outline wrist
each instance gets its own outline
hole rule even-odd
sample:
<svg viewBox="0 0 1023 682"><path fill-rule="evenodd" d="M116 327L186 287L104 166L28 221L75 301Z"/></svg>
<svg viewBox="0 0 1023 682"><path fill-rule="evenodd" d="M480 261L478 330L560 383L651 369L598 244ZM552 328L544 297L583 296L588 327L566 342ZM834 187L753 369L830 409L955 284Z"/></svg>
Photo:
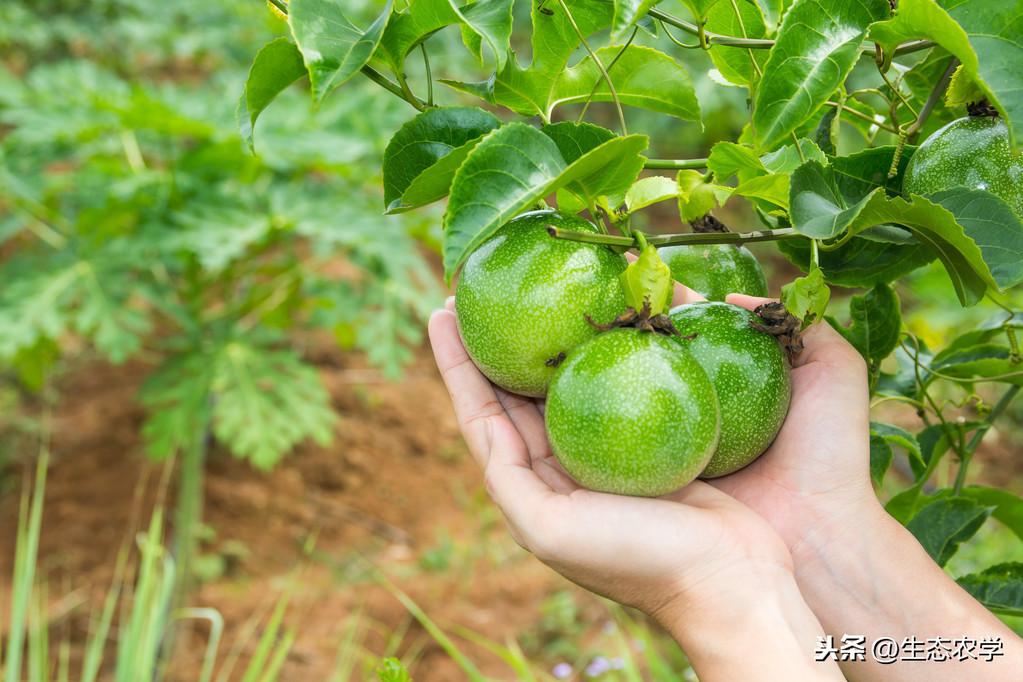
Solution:
<svg viewBox="0 0 1023 682"><path fill-rule="evenodd" d="M714 581L701 585L700 594L691 597L683 596L654 616L683 649L701 680L841 679L834 663L815 663L813 651L823 630L803 598L791 570L783 565L750 563L735 571L716 575Z"/></svg>

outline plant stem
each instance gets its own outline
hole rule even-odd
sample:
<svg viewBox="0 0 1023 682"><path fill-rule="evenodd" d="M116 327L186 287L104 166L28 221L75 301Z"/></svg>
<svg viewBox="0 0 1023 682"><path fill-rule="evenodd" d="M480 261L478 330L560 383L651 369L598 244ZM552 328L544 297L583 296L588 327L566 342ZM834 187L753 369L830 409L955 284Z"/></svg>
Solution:
<svg viewBox="0 0 1023 682"><path fill-rule="evenodd" d="M622 135L628 135L628 131L623 109L615 86L603 64L592 49L575 20L565 0L558 0L570 23L584 48L598 69L603 79L607 84L618 114Z"/></svg>
<svg viewBox="0 0 1023 682"><path fill-rule="evenodd" d="M1005 410L1020 391L1021 386L1013 385L1007 389L980 426L976 430L961 454L960 462L954 485L955 494L959 494L964 483L969 464L975 451L994 422Z"/></svg>
<svg viewBox="0 0 1023 682"><path fill-rule="evenodd" d="M905 133L907 141L912 142L915 135L919 132L937 103L946 91L952 76L959 63L959 59L953 58L930 94L916 119L906 128Z"/></svg>
<svg viewBox="0 0 1023 682"><path fill-rule="evenodd" d="M894 134L898 134L899 130L885 123L876 121L873 117L838 102L828 101L824 104L841 110L841 111L849 113L856 117L869 122L878 127Z"/></svg>
<svg viewBox="0 0 1023 682"><path fill-rule="evenodd" d="M650 17L680 29L695 36L702 36L708 45L717 45L739 47L744 47L752 49L770 49L774 44L775 40L765 39L755 39L741 38L704 31L697 25L674 16L655 8L648 12Z"/></svg>
<svg viewBox="0 0 1023 682"><path fill-rule="evenodd" d="M769 39L756 39L744 38L703 31L707 44L711 46L716 45L738 47L744 47L750 49L771 49L776 41ZM648 15L652 18L680 29L695 36L701 36L700 26L677 17L655 8L649 11ZM901 44L893 51L893 56L898 56L926 49L932 47L936 43L926 40L915 40ZM872 44L863 47L863 52L873 54L875 49Z"/></svg>
<svg viewBox="0 0 1023 682"><path fill-rule="evenodd" d="M646 242L656 246L716 244L736 244L806 238L791 228L757 231L742 233L687 233L645 236ZM548 225L548 232L555 238L627 248L638 248L636 239L631 237L567 230Z"/></svg>
<svg viewBox="0 0 1023 682"><path fill-rule="evenodd" d="M427 95L427 104L430 108L434 106L434 89L431 64L429 56L426 47L426 42L424 41L420 46L423 58L428 90Z"/></svg>
<svg viewBox="0 0 1023 682"><path fill-rule="evenodd" d="M175 601L181 605L192 581L192 574L196 545L196 530L202 518L204 469L208 437L209 420L204 417L199 424L195 424L195 430L183 451L180 463L175 521L175 541L177 572L175 590Z"/></svg>
<svg viewBox="0 0 1023 682"><path fill-rule="evenodd" d="M682 170L693 169L698 170L707 167L708 158L696 158L694 159L683 159L679 160L665 159L649 159L644 163L644 168L650 170Z"/></svg>

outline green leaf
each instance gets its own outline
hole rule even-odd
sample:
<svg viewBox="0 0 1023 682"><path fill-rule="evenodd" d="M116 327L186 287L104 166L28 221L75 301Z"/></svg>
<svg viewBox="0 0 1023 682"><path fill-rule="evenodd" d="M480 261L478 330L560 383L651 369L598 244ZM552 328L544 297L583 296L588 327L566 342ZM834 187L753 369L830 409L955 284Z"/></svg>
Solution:
<svg viewBox="0 0 1023 682"><path fill-rule="evenodd" d="M564 160L568 163L572 163L590 151L616 137L614 132L606 128L588 123L559 122L545 125L541 128L542 132L553 140L557 146Z"/></svg>
<svg viewBox="0 0 1023 682"><path fill-rule="evenodd" d="M669 266L661 259L655 246L647 245L642 250L637 260L629 264L620 276L625 295L625 304L638 312L648 305L650 317L663 314L670 308L674 292L674 282Z"/></svg>
<svg viewBox="0 0 1023 682"><path fill-rule="evenodd" d="M677 185L678 205L681 219L686 222L693 221L704 216L717 206L717 200L715 192L716 186L705 182L702 173L694 170L681 170L677 177Z"/></svg>
<svg viewBox="0 0 1023 682"><path fill-rule="evenodd" d="M708 160L708 169L714 173L715 180L720 183L727 182L734 174L742 181L767 172L758 154L750 147L723 140L713 145Z"/></svg>
<svg viewBox="0 0 1023 682"><path fill-rule="evenodd" d="M503 69L484 82L472 83L444 80L445 84L526 116L539 116L545 121L550 121L554 109L559 105L589 101L612 101L611 91L596 64L587 54L576 66L569 67L569 61L581 44L580 38L559 3L549 3L541 9L535 3L533 7L532 63L524 68L514 59L509 60ZM687 120L699 121L699 108L690 78L685 68L663 53L650 48L632 45L623 52L616 46L602 47L595 53L608 72L622 103L645 108ZM601 0L577 0L569 5L576 25L585 37L610 25L612 4Z"/></svg>
<svg viewBox="0 0 1023 682"><path fill-rule="evenodd" d="M869 441L870 455L870 473L872 481L876 487L881 486L885 475L890 466L893 459L893 451L889 443L881 436L871 432Z"/></svg>
<svg viewBox="0 0 1023 682"><path fill-rule="evenodd" d="M1009 347L992 343L982 343L973 346L944 351L936 355L930 366L935 371L945 375L966 379L973 378L999 381L1012 384L1023 385L1023 363L1014 358Z"/></svg>
<svg viewBox="0 0 1023 682"><path fill-rule="evenodd" d="M861 354L868 363L879 363L889 355L898 345L901 333L901 322L900 303L897 295L892 288L884 284L877 284L864 295L853 296L850 302L851 327L838 327L841 333Z"/></svg>
<svg viewBox="0 0 1023 682"><path fill-rule="evenodd" d="M855 237L846 244L834 250L819 252L819 262L829 283L847 287L871 287L878 283L886 283L894 281L934 260L935 256L927 247L917 244L904 246L878 242ZM810 263L810 245L808 241L798 240L790 240L778 243L779 250L802 270L807 271Z"/></svg>
<svg viewBox="0 0 1023 682"><path fill-rule="evenodd" d="M823 273L819 267L812 267L806 276L798 278L792 282L783 286L781 290L781 301L789 312L803 322L804 328L817 320L823 319L830 299L830 290L825 282Z"/></svg>
<svg viewBox="0 0 1023 682"><path fill-rule="evenodd" d="M1014 145L1023 122L1023 74L1017 66L1023 62L1023 33L1019 28L1023 19L1023 0L944 0L940 5L932 0L901 0L894 18L871 26L870 37L890 52L900 42L915 39L930 39L959 59L964 73L981 88L1008 121Z"/></svg>
<svg viewBox="0 0 1023 682"><path fill-rule="evenodd" d="M646 136L632 136L615 138L588 152L570 164L566 163L556 143L541 131L522 123L511 123L488 134L470 153L455 175L445 218L444 260L446 277L449 281L468 255L504 224L548 195L563 187L588 198L626 192L642 169L644 158L639 154L649 145Z"/></svg>
<svg viewBox="0 0 1023 682"><path fill-rule="evenodd" d="M845 156L833 156L828 160L834 172L835 185L841 194L849 200L855 200L866 196L877 188L884 188L888 195L893 196L901 193L902 180L903 174L916 148L908 144L903 149L896 175L889 179L888 174L896 150L895 146L886 146L870 148Z"/></svg>
<svg viewBox="0 0 1023 682"><path fill-rule="evenodd" d="M882 439L890 446L898 446L905 450L911 463L915 462L923 468L923 463L920 446L915 436L904 429L895 425L872 421L870 425L871 437L877 436Z"/></svg>
<svg viewBox="0 0 1023 682"><path fill-rule="evenodd" d="M906 525L928 553L940 566L944 566L957 550L959 545L973 536L991 514L994 509L979 504L971 499L960 497L945 497L936 500L922 507Z"/></svg>
<svg viewBox="0 0 1023 682"><path fill-rule="evenodd" d="M455 153L454 160L463 159L482 136L500 125L500 121L493 115L480 109L466 107L430 108L408 122L393 136L384 153L383 173L384 199L389 211L405 210L442 198L446 193L457 167L449 162L438 168L442 160ZM407 200L404 195L420 177L428 173L432 192L424 191L422 183L416 189L416 200Z"/></svg>
<svg viewBox="0 0 1023 682"><path fill-rule="evenodd" d="M986 191L958 187L929 196L930 200L940 205L954 215L956 220L979 247L995 281L1003 291L1023 282L1023 220L1000 198Z"/></svg>
<svg viewBox="0 0 1023 682"><path fill-rule="evenodd" d="M756 177L741 183L732 190L732 194L761 200L769 205L763 208L770 210L777 208L787 211L789 207L790 185L790 175L786 173L772 173L772 174Z"/></svg>
<svg viewBox="0 0 1023 682"><path fill-rule="evenodd" d="M992 566L979 573L963 576L957 579L958 584L990 610L1006 615L1023 616L1023 562L1009 562Z"/></svg>
<svg viewBox="0 0 1023 682"><path fill-rule="evenodd" d="M855 2L834 3L823 0L797 0L786 13L764 69L764 77L757 89L753 117L756 145L762 149L771 149L812 116L842 84L859 56L861 44L869 25L888 16L889 6L886 0L859 0Z"/></svg>
<svg viewBox="0 0 1023 682"><path fill-rule="evenodd" d="M983 506L994 507L993 517L1007 527L1018 537L1023 541L1023 499L1013 493L1006 490L977 485L964 486L960 495L973 500Z"/></svg>
<svg viewBox="0 0 1023 682"><path fill-rule="evenodd" d="M465 25L488 45L494 54L499 71L505 67L510 51L510 41L512 32L514 0L476 0L470 4L460 8L457 5L457 0L448 0L451 7Z"/></svg>
<svg viewBox="0 0 1023 682"><path fill-rule="evenodd" d="M344 4L339 0L290 0L289 5L289 24L308 71L314 101L319 102L330 92L341 85L362 69L369 61L377 47L391 15L392 0L387 0L383 10L376 20L365 30L359 29L343 13Z"/></svg>
<svg viewBox="0 0 1023 682"><path fill-rule="evenodd" d="M690 76L678 62L662 52L646 47L631 45L618 57L621 48L613 46L596 50L597 57L607 70L621 103L672 116L683 120L700 121L700 109ZM588 101L608 102L613 100L613 95L593 58L586 57L577 65L567 69L559 75L547 98L545 117L549 118L557 106Z"/></svg>
<svg viewBox="0 0 1023 682"><path fill-rule="evenodd" d="M677 180L662 176L650 176L639 180L630 187L625 196L625 205L629 214L659 202L677 198L679 193L679 186Z"/></svg>
<svg viewBox="0 0 1023 682"><path fill-rule="evenodd" d="M974 305L990 287L997 287L980 249L957 222L954 215L939 205L921 197L913 197L909 202L900 197L888 198L880 187L851 206L838 188L833 169L824 167L816 162L808 162L792 175L790 208L793 227L802 234L819 239L827 239L845 232L855 235L875 226L893 224L904 227L941 259L963 305Z"/></svg>
<svg viewBox="0 0 1023 682"><path fill-rule="evenodd" d="M764 17L759 6L748 0L739 0L734 5L728 1L714 3L707 13L706 30L725 35L749 38L767 38L767 29ZM758 49L754 50L714 44L709 48L709 56L723 77L730 82L742 86L749 86L759 79L758 72L763 73L769 54L767 50ZM738 8L739 16L735 15Z"/></svg>
<svg viewBox="0 0 1023 682"><path fill-rule="evenodd" d="M376 671L379 682L412 682L412 678L402 663L394 658L387 658L382 660Z"/></svg>
<svg viewBox="0 0 1023 682"><path fill-rule="evenodd" d="M250 68L243 93L239 102L237 115L240 131L250 150L254 151L253 131L257 118L279 93L307 73L301 54L295 44L286 38L280 37L263 46L256 55Z"/></svg>
<svg viewBox="0 0 1023 682"><path fill-rule="evenodd" d="M614 11L612 25L612 35L614 40L619 40L624 37L626 33L634 27L639 20L643 18L652 7L660 2L660 0L613 0Z"/></svg>
<svg viewBox="0 0 1023 682"><path fill-rule="evenodd" d="M307 365L293 352L286 350L272 350L236 340L224 346L218 355L212 388L216 396L213 411L213 429L217 438L231 449L235 456L249 460L255 467L266 470L271 468L297 444L309 438L324 446L331 442L336 416L331 407L330 396L313 367Z"/></svg>

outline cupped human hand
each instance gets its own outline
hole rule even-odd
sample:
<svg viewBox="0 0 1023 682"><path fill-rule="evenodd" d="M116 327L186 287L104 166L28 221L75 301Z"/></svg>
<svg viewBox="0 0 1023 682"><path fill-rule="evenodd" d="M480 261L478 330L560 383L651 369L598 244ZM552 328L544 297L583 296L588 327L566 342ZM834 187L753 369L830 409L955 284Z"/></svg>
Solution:
<svg viewBox="0 0 1023 682"><path fill-rule="evenodd" d="M792 572L791 556L779 537L760 516L713 486L698 481L662 498L634 498L590 491L579 487L559 466L549 447L540 402L507 393L492 385L477 369L461 344L455 314L450 309L434 312L428 329L436 361L451 396L464 438L483 471L487 490L503 512L518 543L567 578L595 592L638 608L669 626L679 613L697 611L704 605L726 612L731 594L746 608L751 590Z"/></svg>
<svg viewBox="0 0 1023 682"><path fill-rule="evenodd" d="M791 404L784 425L768 450L747 467L733 474L712 480L711 484L757 511L783 538L798 563L802 551L842 537L841 526L850 523L865 524L884 513L872 488L869 472L869 392L866 366L858 352L826 322L811 326L803 335L804 350L793 359ZM726 301L751 310L771 300L732 293Z"/></svg>

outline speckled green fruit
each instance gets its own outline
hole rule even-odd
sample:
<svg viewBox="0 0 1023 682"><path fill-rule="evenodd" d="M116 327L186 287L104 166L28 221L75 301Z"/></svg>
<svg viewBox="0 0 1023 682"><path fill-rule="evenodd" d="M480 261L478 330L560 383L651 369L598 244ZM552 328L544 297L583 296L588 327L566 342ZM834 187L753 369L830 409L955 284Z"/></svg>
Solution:
<svg viewBox="0 0 1023 682"><path fill-rule="evenodd" d="M681 336L677 342L686 348L707 373L718 397L721 414L721 436L716 452L700 476L704 478L723 476L738 470L755 460L773 441L787 414L791 393L791 386L788 362L779 343L772 337L751 327L756 318L750 311L727 303L707 302L679 306L671 311L670 316Z"/></svg>
<svg viewBox="0 0 1023 682"><path fill-rule="evenodd" d="M457 285L455 306L462 340L473 361L492 382L512 392L530 396L543 396L559 360L598 332L584 319L587 314L600 323L608 323L626 309L620 275L628 265L624 257L606 247L552 238L547 231L548 225L579 231L596 231L592 224L582 219L548 211L526 214L505 225L466 260Z"/></svg>
<svg viewBox="0 0 1023 682"><path fill-rule="evenodd" d="M908 164L903 181L903 194L927 195L959 186L985 190L1004 200L1023 218L1023 157L1012 154L1009 142L1009 134L1005 122L999 117L980 116L960 118L939 129L924 141L916 151Z"/></svg>
<svg viewBox="0 0 1023 682"><path fill-rule="evenodd" d="M581 485L596 491L639 496L658 496L685 486L701 473L715 450L719 435L719 415L716 396L708 376L696 360L671 337L629 328L603 333L575 350L557 372L551 384L546 406L547 431L553 452L567 472Z"/></svg>
<svg viewBox="0 0 1023 682"><path fill-rule="evenodd" d="M753 296L767 296L768 290L765 275L758 261L747 248L723 244L686 246L669 246L658 249L662 259L670 267L674 279L703 295L710 300L723 301L728 293L741 293Z"/></svg>

